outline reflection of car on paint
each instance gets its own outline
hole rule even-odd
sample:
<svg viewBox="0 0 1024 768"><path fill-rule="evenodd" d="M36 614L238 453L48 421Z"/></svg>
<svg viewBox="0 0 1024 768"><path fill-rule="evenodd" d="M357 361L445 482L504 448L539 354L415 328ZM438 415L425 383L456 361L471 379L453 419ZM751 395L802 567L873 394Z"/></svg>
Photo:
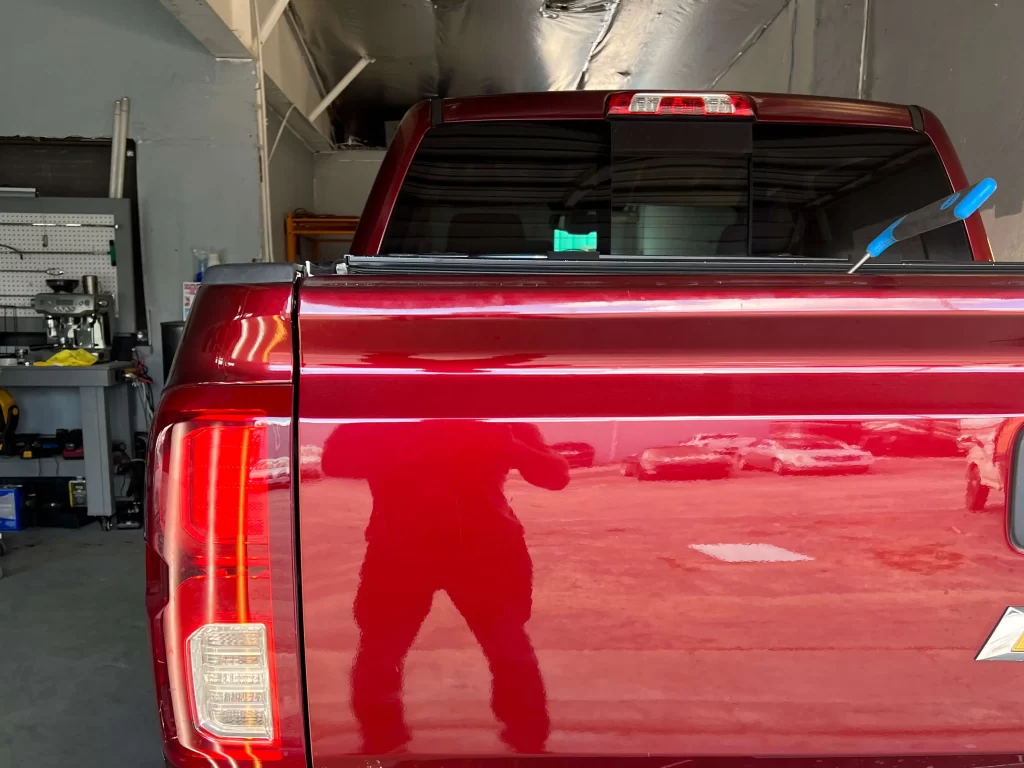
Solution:
<svg viewBox="0 0 1024 768"><path fill-rule="evenodd" d="M739 458L743 451L755 442L755 438L741 436L735 433L699 433L681 445L696 446L717 453L725 453L735 459Z"/></svg>
<svg viewBox="0 0 1024 768"><path fill-rule="evenodd" d="M882 420L866 421L861 424L860 446L876 456L953 456L962 453L958 440L960 432L957 421L945 419L906 419L902 420Z"/></svg>
<svg viewBox="0 0 1024 768"><path fill-rule="evenodd" d="M874 460L870 453L837 440L811 436L771 439L758 440L744 452L741 461L741 468L772 471L778 474L804 473L839 474L853 474L868 472Z"/></svg>
<svg viewBox="0 0 1024 768"><path fill-rule="evenodd" d="M290 457L267 458L256 461L250 471L250 480L265 482L271 487L284 487L290 485ZM321 461L323 449L318 446L301 446L299 452L301 477L305 479L314 479L322 477Z"/></svg>
<svg viewBox="0 0 1024 768"><path fill-rule="evenodd" d="M316 479L322 477L322 470L321 463L323 450L320 446L308 445L302 445L299 450L300 468L300 477L303 479Z"/></svg>
<svg viewBox="0 0 1024 768"><path fill-rule="evenodd" d="M898 419L893 418L858 421L838 421L772 422L768 436L775 438L783 438L798 434L837 440L852 446L858 446L875 456L932 457L962 455L962 448L958 445L959 427L957 420L928 418Z"/></svg>
<svg viewBox="0 0 1024 768"><path fill-rule="evenodd" d="M730 475L734 464L733 458L726 453L713 451L696 446L679 445L649 448L634 456L627 457L622 463L622 474L636 477L640 480L673 479L704 479L723 478Z"/></svg>
<svg viewBox="0 0 1024 768"><path fill-rule="evenodd" d="M289 486L290 482L290 460L287 456L275 458L261 459L254 463L249 476L251 481L259 481L266 482L269 487Z"/></svg>
<svg viewBox="0 0 1024 768"><path fill-rule="evenodd" d="M965 419L960 422L960 431L959 446L966 454L967 465L966 472L965 507L970 511L978 512L984 510L991 491L1003 493L1003 474L1000 465L1012 436L1005 427L1005 419Z"/></svg>
<svg viewBox="0 0 1024 768"><path fill-rule="evenodd" d="M570 468L588 468L594 466L595 456L595 448L590 444L583 442L559 442L551 445L551 448L565 458L568 463Z"/></svg>

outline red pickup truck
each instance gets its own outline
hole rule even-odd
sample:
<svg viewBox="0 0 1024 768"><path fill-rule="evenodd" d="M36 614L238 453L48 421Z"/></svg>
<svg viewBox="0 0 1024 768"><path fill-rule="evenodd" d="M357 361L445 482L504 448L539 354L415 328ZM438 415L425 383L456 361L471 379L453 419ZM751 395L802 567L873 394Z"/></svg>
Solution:
<svg viewBox="0 0 1024 768"><path fill-rule="evenodd" d="M348 257L331 266L243 265L212 269L200 292L155 420L149 468L147 598L166 761L173 766L357 766L419 761L517 766L524 756L654 767L725 758L807 758L810 765L1017 766L1024 750L1024 666L995 663L1024 659L1024 513L1015 481L1018 427L1024 418L1024 271L993 262L980 216L900 242L852 276L845 272L887 222L968 183L936 116L916 107L792 96L570 92L429 101L410 110L388 152ZM744 471L744 452L783 440L786 472ZM569 462L566 443L592 447L587 462ZM730 435L724 448L700 436Z"/></svg>

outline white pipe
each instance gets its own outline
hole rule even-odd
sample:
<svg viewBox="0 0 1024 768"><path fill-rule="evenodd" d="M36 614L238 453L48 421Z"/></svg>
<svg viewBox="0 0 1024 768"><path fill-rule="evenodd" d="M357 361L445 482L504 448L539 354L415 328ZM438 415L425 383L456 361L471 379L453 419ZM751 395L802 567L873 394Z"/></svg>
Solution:
<svg viewBox="0 0 1024 768"><path fill-rule="evenodd" d="M367 66L375 60L371 58L362 57L312 111L308 119L312 122L316 120L330 105L340 94L362 71Z"/></svg>
<svg viewBox="0 0 1024 768"><path fill-rule="evenodd" d="M290 106L282 120L282 122L270 150L269 157L271 161L277 148L279 142L287 125L287 122L291 114L298 106L294 104Z"/></svg>
<svg viewBox="0 0 1024 768"><path fill-rule="evenodd" d="M267 141L267 119L264 72L262 53L262 45L259 29L259 19L255 0L250 0L250 24L253 46L254 62L256 66L256 129L257 149L260 168L260 184L262 235L262 261L273 262L273 244L271 232L272 220L269 185L269 163Z"/></svg>
<svg viewBox="0 0 1024 768"><path fill-rule="evenodd" d="M122 108L120 117L121 122L119 159L116 198L123 198L127 150L127 144L130 122L130 100L127 96L121 99Z"/></svg>
<svg viewBox="0 0 1024 768"><path fill-rule="evenodd" d="M259 33L260 43L266 43L278 22L289 4L290 0L277 0L267 17L260 28Z"/></svg>
<svg viewBox="0 0 1024 768"><path fill-rule="evenodd" d="M859 81L858 80L857 99L864 99L865 85L866 60L870 11L870 0L863 0L864 6L862 36L860 52Z"/></svg>
<svg viewBox="0 0 1024 768"><path fill-rule="evenodd" d="M119 99L120 109L118 116L118 126L117 137L115 141L115 150L117 154L115 167L116 171L114 182L114 189L113 198L120 198L123 193L124 153L126 127L124 119L125 115L125 103L123 98Z"/></svg>
<svg viewBox="0 0 1024 768"><path fill-rule="evenodd" d="M116 197L118 170L118 159L119 135L122 128L121 118L122 104L121 99L114 102L114 109L113 128L111 146L110 173L109 177L108 194L110 198Z"/></svg>

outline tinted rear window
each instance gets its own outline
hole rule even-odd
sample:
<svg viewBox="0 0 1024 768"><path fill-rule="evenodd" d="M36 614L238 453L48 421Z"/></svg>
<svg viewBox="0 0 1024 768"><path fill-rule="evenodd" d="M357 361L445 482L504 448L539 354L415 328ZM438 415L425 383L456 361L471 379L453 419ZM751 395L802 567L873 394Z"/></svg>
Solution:
<svg viewBox="0 0 1024 768"><path fill-rule="evenodd" d="M908 130L732 122L595 120L556 122L488 122L444 124L427 131L403 184L380 251L389 254L577 254L643 258L786 257L852 259L862 254L868 242L896 218L952 192L940 158L926 136ZM923 260L952 261L972 259L964 228L960 223L894 245L880 259L887 261Z"/></svg>

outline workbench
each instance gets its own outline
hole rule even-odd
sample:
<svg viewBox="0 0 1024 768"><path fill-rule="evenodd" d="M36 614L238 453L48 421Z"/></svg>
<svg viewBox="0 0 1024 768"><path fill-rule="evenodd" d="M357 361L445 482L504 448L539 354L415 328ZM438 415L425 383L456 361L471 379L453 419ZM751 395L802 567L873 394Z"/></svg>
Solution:
<svg viewBox="0 0 1024 768"><path fill-rule="evenodd" d="M115 514L115 499L112 466L112 434L130 447L130 389L119 377L119 372L132 366L130 362L111 362L78 367L34 366L0 366L0 389L31 388L72 388L78 390L82 424L84 460L69 460L58 457L31 459L8 457L0 459L0 478L35 477L73 477L85 475L88 501L87 515L91 517L109 517ZM118 398L124 398L117 407L111 408Z"/></svg>

